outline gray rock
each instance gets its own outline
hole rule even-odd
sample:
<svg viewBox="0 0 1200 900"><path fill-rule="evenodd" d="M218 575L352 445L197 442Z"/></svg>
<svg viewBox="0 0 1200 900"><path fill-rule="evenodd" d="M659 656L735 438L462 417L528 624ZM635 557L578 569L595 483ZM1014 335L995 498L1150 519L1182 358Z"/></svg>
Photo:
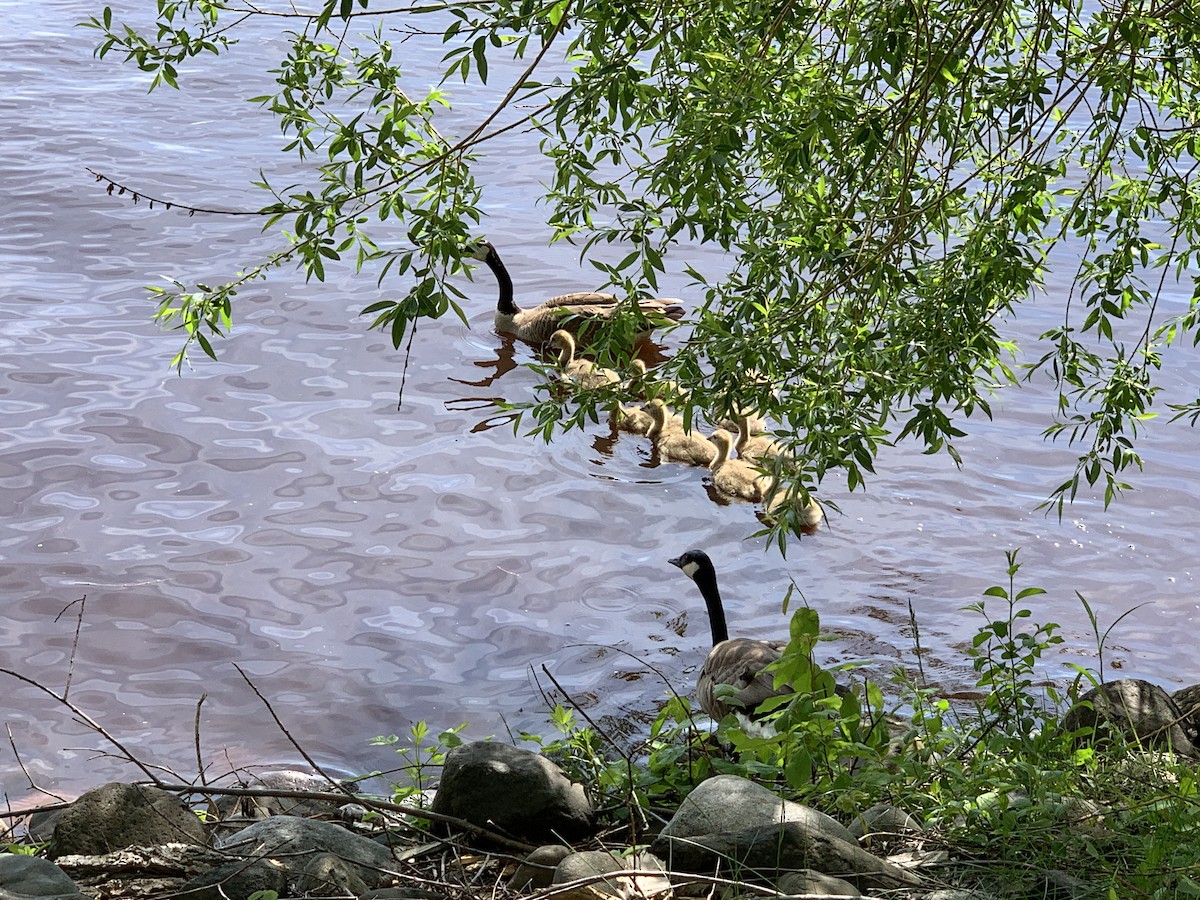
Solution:
<svg viewBox="0 0 1200 900"><path fill-rule="evenodd" d="M453 748L447 755L441 780L432 807L434 812L459 818L474 824L535 841L550 839L570 840L588 833L591 827L592 807L582 786L571 781L560 768L540 754L501 743L475 742Z"/></svg>
<svg viewBox="0 0 1200 900"><path fill-rule="evenodd" d="M380 887L389 870L395 870L395 861L387 849L371 839L354 834L341 826L326 822L289 816L276 816L259 822L218 841L217 849L247 857L254 856L274 859L282 865L291 879L297 877L310 858L318 854L329 853L354 866L353 870L368 888Z"/></svg>
<svg viewBox="0 0 1200 900"><path fill-rule="evenodd" d="M904 811L887 803L879 803L858 814L848 827L848 831L864 846L896 844L906 837L915 836L923 830L922 825L913 817Z"/></svg>
<svg viewBox="0 0 1200 900"><path fill-rule="evenodd" d="M178 890L178 894L189 900L246 900L257 891L273 891L280 895L284 894L286 886L286 870L273 860L252 859L234 861L220 866L187 881Z"/></svg>
<svg viewBox="0 0 1200 900"><path fill-rule="evenodd" d="M787 872L810 868L826 874L844 878L860 890L885 889L916 886L922 882L916 876L869 853L852 840L844 840L798 822L788 822L744 831L693 836L684 838L661 835L651 844L651 852L666 861L669 870L701 874L716 874L750 881L755 878L775 881Z"/></svg>
<svg viewBox="0 0 1200 900"><path fill-rule="evenodd" d="M847 881L809 869L788 873L779 878L777 889L785 895L807 895L811 894L840 897L862 897L861 892Z"/></svg>
<svg viewBox="0 0 1200 900"><path fill-rule="evenodd" d="M585 851L570 854L562 859L555 869L552 885L564 885L585 879L587 883L556 893L557 900L610 900L614 898L652 898L670 893L671 885L661 861L648 853L637 853L625 858L608 851ZM625 871L662 872L662 875L643 875L597 879L596 876L616 875Z"/></svg>
<svg viewBox="0 0 1200 900"><path fill-rule="evenodd" d="M57 822L49 851L51 859L66 855L99 855L135 846L156 846L171 842L204 844L208 835L196 814L179 797L153 787L118 783L111 783L87 792L76 800Z"/></svg>
<svg viewBox="0 0 1200 900"><path fill-rule="evenodd" d="M798 803L783 800L768 789L745 778L734 775L719 775L703 782L686 797L670 821L660 832L665 837L682 837L740 831L794 821L829 836L853 843L855 839L847 829L830 816Z"/></svg>
<svg viewBox="0 0 1200 900"><path fill-rule="evenodd" d="M5 900L15 900L26 897L51 898L58 900L85 900L76 883L62 869L48 860L22 854L0 853L0 899Z"/></svg>
<svg viewBox="0 0 1200 900"><path fill-rule="evenodd" d="M1180 709L1161 687L1138 679L1124 679L1104 684L1087 692L1067 713L1062 723L1065 730L1074 731L1083 728L1094 728L1102 738L1101 724L1107 724L1146 745L1160 746L1167 745L1176 753L1192 758L1200 756L1180 724L1182 717Z"/></svg>
<svg viewBox="0 0 1200 900"><path fill-rule="evenodd" d="M1200 744L1200 685L1191 685L1175 692L1171 697L1173 701L1179 709L1184 718L1181 724L1190 741L1194 744Z"/></svg>
<svg viewBox="0 0 1200 900"><path fill-rule="evenodd" d="M366 892L370 887L359 874L358 867L330 853L322 853L310 857L302 866L296 878L296 889L300 894L327 897L357 897Z"/></svg>
<svg viewBox="0 0 1200 900"><path fill-rule="evenodd" d="M350 797L337 802L321 799L287 797L243 796L228 795L217 798L216 805L219 816L223 819L238 816L258 820L277 815L334 818L339 816L341 807L350 801ZM237 782L236 787L271 790L285 792L337 792L341 787L325 778L294 770L277 770L248 775Z"/></svg>
<svg viewBox="0 0 1200 900"><path fill-rule="evenodd" d="M446 895L424 889L406 886L399 886L374 889L360 895L359 900L438 900Z"/></svg>
<svg viewBox="0 0 1200 900"><path fill-rule="evenodd" d="M571 848L564 845L555 844L542 846L530 853L513 874L508 883L509 890L515 892L540 890L550 886L553 882L556 865L573 852Z"/></svg>

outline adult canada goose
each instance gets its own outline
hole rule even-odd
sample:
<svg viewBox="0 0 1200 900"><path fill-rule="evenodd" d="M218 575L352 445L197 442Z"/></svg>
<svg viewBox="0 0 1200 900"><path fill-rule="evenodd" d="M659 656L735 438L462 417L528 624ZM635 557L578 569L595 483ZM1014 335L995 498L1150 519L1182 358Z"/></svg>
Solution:
<svg viewBox="0 0 1200 900"><path fill-rule="evenodd" d="M576 344L573 334L561 328L552 334L549 341L550 348L559 351L559 362L564 377L578 384L585 389L592 389L619 382L620 378L614 370L597 366L590 361L575 358Z"/></svg>
<svg viewBox="0 0 1200 900"><path fill-rule="evenodd" d="M717 429L711 436L711 441L716 449L716 454L710 465L714 487L720 492L727 495L757 502L762 500L770 484L770 480L757 469L745 461L730 459L729 455L733 444L733 436L723 429Z"/></svg>
<svg viewBox="0 0 1200 900"><path fill-rule="evenodd" d="M698 676L696 689L699 706L706 714L719 721L729 713L739 711L749 715L768 698L793 693L789 686L775 688L773 675L764 669L780 657L787 642L757 640L745 638L730 639L714 567L708 555L703 550L693 549L668 561L679 568L696 583L706 603L712 635L712 646ZM732 685L738 693L727 700L717 699L715 692L717 685Z"/></svg>
<svg viewBox="0 0 1200 900"><path fill-rule="evenodd" d="M577 333L589 324L611 317L620 305L615 295L597 292L574 292L553 297L537 306L523 310L515 304L512 281L494 246L486 240L480 240L471 256L484 262L496 277L499 287L499 296L494 324L498 331L510 334L530 343L544 343L561 327ZM684 315L683 302L675 298L648 299L638 300L638 306L647 317L646 334L663 318L679 321Z"/></svg>
<svg viewBox="0 0 1200 900"><path fill-rule="evenodd" d="M654 419L654 423L647 433L657 447L661 458L705 466L710 464L717 451L712 442L701 436L684 430L683 421L674 415L668 416L665 405L661 399L655 397L646 407Z"/></svg>

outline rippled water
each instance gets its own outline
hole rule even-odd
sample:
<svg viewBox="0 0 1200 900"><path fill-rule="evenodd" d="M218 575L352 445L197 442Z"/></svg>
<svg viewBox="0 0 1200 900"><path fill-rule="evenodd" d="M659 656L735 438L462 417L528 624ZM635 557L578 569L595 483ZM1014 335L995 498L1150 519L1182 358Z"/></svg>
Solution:
<svg viewBox="0 0 1200 900"><path fill-rule="evenodd" d="M651 667L686 688L705 649L708 628L696 592L665 559L695 545L708 549L719 564L734 630L754 635L782 631L779 604L790 576L842 640L828 644L830 657L916 666L908 606L919 616L926 674L951 690L971 684L960 654L978 623L960 608L1003 579L1004 548L1020 547L1027 583L1047 587L1037 617L1063 623L1072 649L1053 662L1096 662L1077 589L1108 623L1134 604L1147 603L1118 627L1106 660L1168 685L1190 682L1196 602L1191 568L1200 530L1195 513L1194 432L1181 425L1155 429L1136 490L1108 512L1091 499L1076 503L1060 523L1033 508L1069 472L1070 452L1039 440L1051 403L1037 388L1002 395L995 422L974 421L962 469L903 447L887 453L866 493L825 485L845 513L782 559L745 537L758 527L749 507L712 504L697 469L650 465L646 442L596 428L543 445L517 436L489 402L532 397L531 352L490 332L494 284L480 275L470 330L455 321L420 326L401 407L396 404L404 358L354 314L379 296L372 280L339 276L321 286L287 271L242 295L234 338L181 379L166 368L178 339L155 329L143 286L165 276L220 279L267 245L250 222L185 216L110 196L84 170L88 165L151 195L225 207L257 207L263 200L245 187L277 143L272 126L235 98L253 91L265 55L251 45L191 83L193 92L146 94L146 75L90 56L94 33L72 27L100 5L77 0L32 4L0 0L5 92L0 97L0 262L4 275L0 304L0 580L6 623L0 631L0 665L60 691L71 676L69 699L149 761L194 771L193 723L202 694L200 746L211 768L299 758L234 665L240 666L311 755L342 771L388 767L389 754L365 742L424 718L440 728L469 719L474 737L544 727L543 664L574 699L618 720L653 711L666 689ZM529 136L514 134L486 164L489 235L502 247L524 297L587 285L573 251L548 248L535 200L542 169ZM38 688L4 676L0 709L24 764L40 785L70 792L134 770L94 754L111 749ZM1029 344L1054 318L1050 303L1013 326ZM8 747L0 767L10 798L28 788ZM1197 374L1178 367L1179 396L1196 391ZM697 264L719 267L720 258L698 252ZM78 600L87 596L75 651Z"/></svg>

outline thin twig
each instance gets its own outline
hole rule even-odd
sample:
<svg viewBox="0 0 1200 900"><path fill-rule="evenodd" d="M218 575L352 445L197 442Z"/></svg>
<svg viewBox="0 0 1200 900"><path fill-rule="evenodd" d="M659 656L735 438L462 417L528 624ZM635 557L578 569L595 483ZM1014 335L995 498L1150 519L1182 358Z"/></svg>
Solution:
<svg viewBox="0 0 1200 900"><path fill-rule="evenodd" d="M10 745L19 767L29 782L30 788L40 793L50 796L63 803L69 802L64 798L37 785L20 756L10 725L5 724ZM17 812L18 815L23 813Z"/></svg>
<svg viewBox="0 0 1200 900"><path fill-rule="evenodd" d="M70 607L78 603L79 607L77 618L76 627L69 659L68 672L62 696L65 700L68 695L73 676L79 641L86 600L86 594L79 599L68 604L56 617L54 622L58 621Z"/></svg>
<svg viewBox="0 0 1200 900"><path fill-rule="evenodd" d="M205 784L205 768L202 757L200 736L201 708L207 697L206 691L199 698L196 705L194 721L194 743L197 767L197 776L200 780L200 784Z"/></svg>

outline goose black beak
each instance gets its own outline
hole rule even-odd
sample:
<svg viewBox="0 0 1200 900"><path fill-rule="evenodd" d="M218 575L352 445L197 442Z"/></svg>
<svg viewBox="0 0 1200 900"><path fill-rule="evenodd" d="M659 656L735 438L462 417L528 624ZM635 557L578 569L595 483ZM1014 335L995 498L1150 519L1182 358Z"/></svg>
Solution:
<svg viewBox="0 0 1200 900"><path fill-rule="evenodd" d="M683 569L684 563L682 557L678 558L667 559L669 563L679 568Z"/></svg>

